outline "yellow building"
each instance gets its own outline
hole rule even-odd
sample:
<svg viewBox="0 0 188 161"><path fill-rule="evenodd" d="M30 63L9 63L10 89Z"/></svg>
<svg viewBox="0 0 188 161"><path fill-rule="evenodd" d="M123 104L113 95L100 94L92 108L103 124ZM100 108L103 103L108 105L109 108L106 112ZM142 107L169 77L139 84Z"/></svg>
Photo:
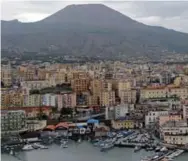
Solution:
<svg viewBox="0 0 188 161"><path fill-rule="evenodd" d="M166 98L164 97L168 96L168 89L164 87L147 87L149 88L144 88L140 90L140 98L141 100L153 98Z"/></svg>
<svg viewBox="0 0 188 161"><path fill-rule="evenodd" d="M181 77L177 77L176 79L175 77L174 84L176 86L180 86L181 84L182 78Z"/></svg>
<svg viewBox="0 0 188 161"><path fill-rule="evenodd" d="M100 97L100 105L105 106L111 106L115 105L115 92L113 91L102 91Z"/></svg>
<svg viewBox="0 0 188 161"><path fill-rule="evenodd" d="M37 69L32 66L20 66L19 69L19 74L22 79L26 81L35 80L36 70Z"/></svg>
<svg viewBox="0 0 188 161"><path fill-rule="evenodd" d="M99 97L102 90L102 80L94 79L96 80L92 80L90 84L90 86L92 94L96 96L97 97L98 95Z"/></svg>
<svg viewBox="0 0 188 161"><path fill-rule="evenodd" d="M108 81L102 81L102 86L101 90L104 91L111 91L112 89L112 82Z"/></svg>
<svg viewBox="0 0 188 161"><path fill-rule="evenodd" d="M121 101L121 103L135 103L136 101L136 90L132 89L133 90L129 89L131 90L123 90L119 91L119 97Z"/></svg>
<svg viewBox="0 0 188 161"><path fill-rule="evenodd" d="M112 82L104 80L96 79L95 79L91 81L90 86L91 91L93 95L98 96L100 96L101 92L104 91L112 91Z"/></svg>
<svg viewBox="0 0 188 161"><path fill-rule="evenodd" d="M134 121L132 120L112 120L112 127L115 129L123 129L121 128L126 129L134 129Z"/></svg>
<svg viewBox="0 0 188 161"><path fill-rule="evenodd" d="M127 81L121 81L119 82L118 83L118 91L126 90L131 89L131 82Z"/></svg>
<svg viewBox="0 0 188 161"><path fill-rule="evenodd" d="M188 135L183 135L181 134L177 135L179 134L175 135L170 135L166 134L164 137L164 142L168 144L183 145L188 144Z"/></svg>

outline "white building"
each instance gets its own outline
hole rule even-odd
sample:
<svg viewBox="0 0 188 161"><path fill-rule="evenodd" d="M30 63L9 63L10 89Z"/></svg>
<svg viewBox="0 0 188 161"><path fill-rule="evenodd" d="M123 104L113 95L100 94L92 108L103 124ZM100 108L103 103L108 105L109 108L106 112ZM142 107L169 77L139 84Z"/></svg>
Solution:
<svg viewBox="0 0 188 161"><path fill-rule="evenodd" d="M42 97L42 105L47 106L51 106L55 107L56 105L57 100L56 102L57 99L57 96L54 94L44 94Z"/></svg>
<svg viewBox="0 0 188 161"><path fill-rule="evenodd" d="M120 118L125 117L128 112L129 106L128 108L128 104L122 104L114 107L115 115L115 119L116 119Z"/></svg>
<svg viewBox="0 0 188 161"><path fill-rule="evenodd" d="M50 86L49 81L43 80L39 80L41 81L23 81L20 83L21 87L25 88L36 89L40 89L45 88Z"/></svg>
<svg viewBox="0 0 188 161"><path fill-rule="evenodd" d="M147 115L145 117L145 126L147 127L151 126L157 122L159 116L166 115L168 115L168 111L149 111Z"/></svg>
<svg viewBox="0 0 188 161"><path fill-rule="evenodd" d="M114 107L106 107L105 110L105 120L110 120L114 119L114 114L115 116L114 111Z"/></svg>

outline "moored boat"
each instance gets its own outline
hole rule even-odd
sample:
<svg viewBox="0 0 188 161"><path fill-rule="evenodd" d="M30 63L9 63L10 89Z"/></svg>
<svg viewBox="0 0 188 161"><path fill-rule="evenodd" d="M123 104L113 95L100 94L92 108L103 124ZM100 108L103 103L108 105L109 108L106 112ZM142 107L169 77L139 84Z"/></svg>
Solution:
<svg viewBox="0 0 188 161"><path fill-rule="evenodd" d="M21 149L25 151L33 150L33 149L32 145L28 144L27 144Z"/></svg>
<svg viewBox="0 0 188 161"><path fill-rule="evenodd" d="M137 151L141 150L141 146L135 146L134 151L135 152L139 152Z"/></svg>
<svg viewBox="0 0 188 161"><path fill-rule="evenodd" d="M104 152L113 148L114 148L114 144L110 143L107 143L109 144L105 144L101 149L101 152Z"/></svg>

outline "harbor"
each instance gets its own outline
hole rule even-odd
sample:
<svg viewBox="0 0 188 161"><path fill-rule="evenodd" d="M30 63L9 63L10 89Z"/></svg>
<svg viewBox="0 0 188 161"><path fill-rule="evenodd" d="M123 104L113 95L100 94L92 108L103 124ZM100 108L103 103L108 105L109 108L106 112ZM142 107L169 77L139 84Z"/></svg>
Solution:
<svg viewBox="0 0 188 161"><path fill-rule="evenodd" d="M38 150L26 151L22 153L24 154L20 154L20 159L21 157L25 158L22 160L27 161L39 160L42 161L50 161L54 160L54 156L57 160L68 161L88 161L86 160L94 161L98 160L99 161L141 161L142 158L146 156L154 155L155 152L149 151L141 150L135 153L133 148L123 148L115 147L107 152L100 152L100 150L87 141L84 141L80 143L71 142L71 140L67 148L61 148L57 145L53 145L49 146L49 149L42 150ZM2 154L2 160L5 161L17 161L19 160L15 157L10 155L4 154ZM175 158L173 161L187 161L188 155L187 153L183 153L183 154Z"/></svg>
<svg viewBox="0 0 188 161"><path fill-rule="evenodd" d="M140 155L138 161L169 161L174 160L182 155L186 151L181 149L175 148L170 148L165 146L146 131L132 130L123 130L113 131L107 132L106 136L97 137L93 137L92 133L71 133L71 134L67 131L61 129L57 135L52 135L48 133L48 135L42 135L39 138L21 139L19 143L17 142L9 144L4 144L1 146L2 152L6 156L11 156L22 161L26 161L23 159L21 159L20 154L27 154L34 153L38 151L42 152L45 151L53 151L54 148L62 150L75 148L80 149L84 145L89 147L95 151L99 153L110 153L119 149L120 151L124 150L124 152L131 151L131 154L134 156ZM46 134L46 130L45 133Z"/></svg>

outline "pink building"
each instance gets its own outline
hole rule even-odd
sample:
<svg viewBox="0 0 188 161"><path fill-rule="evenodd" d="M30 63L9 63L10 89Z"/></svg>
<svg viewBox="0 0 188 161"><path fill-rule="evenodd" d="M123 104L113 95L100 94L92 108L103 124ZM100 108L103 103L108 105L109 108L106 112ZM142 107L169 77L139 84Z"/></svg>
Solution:
<svg viewBox="0 0 188 161"><path fill-rule="evenodd" d="M60 94L58 95L57 96L57 101L58 111L60 111L61 110L63 106L62 95Z"/></svg>
<svg viewBox="0 0 188 161"><path fill-rule="evenodd" d="M58 106L58 110L60 110L62 108L74 108L76 105L76 93L64 93L66 94L62 94L58 95L57 100L58 104L57 102Z"/></svg>
<svg viewBox="0 0 188 161"><path fill-rule="evenodd" d="M72 93L68 94L64 94L62 95L63 107L66 108L71 107L69 108L74 108L76 105L76 93Z"/></svg>
<svg viewBox="0 0 188 161"><path fill-rule="evenodd" d="M165 122L170 121L178 121L182 120L182 119L181 115L173 114L168 114L170 115L159 116L159 126L163 125Z"/></svg>
<svg viewBox="0 0 188 161"><path fill-rule="evenodd" d="M188 119L188 105L184 105L183 108L183 117L184 119Z"/></svg>

